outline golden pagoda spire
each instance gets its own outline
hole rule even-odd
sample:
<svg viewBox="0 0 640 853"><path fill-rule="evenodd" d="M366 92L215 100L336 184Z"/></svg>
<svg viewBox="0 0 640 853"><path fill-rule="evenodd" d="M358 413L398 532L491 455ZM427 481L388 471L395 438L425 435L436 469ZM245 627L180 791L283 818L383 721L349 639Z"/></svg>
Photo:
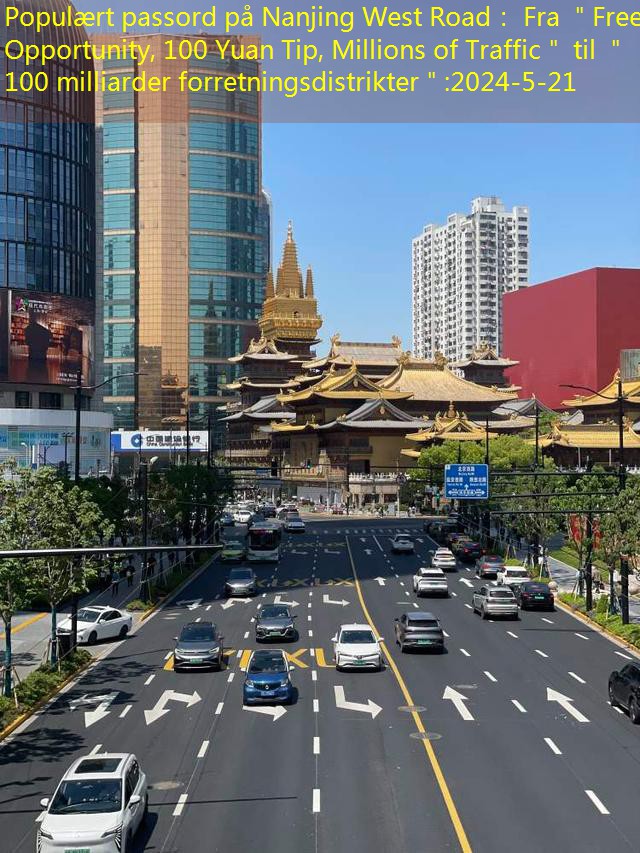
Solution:
<svg viewBox="0 0 640 853"><path fill-rule="evenodd" d="M312 270L311 266L309 265L306 272L305 293L306 298L312 298L314 295L313 277Z"/></svg>
<svg viewBox="0 0 640 853"><path fill-rule="evenodd" d="M265 299L273 298L275 294L274 288L273 275L271 270L268 270L266 278Z"/></svg>
<svg viewBox="0 0 640 853"><path fill-rule="evenodd" d="M293 236L293 229L292 222L289 221L286 241L283 248L282 260L277 272L276 287L276 294L284 296L303 296L303 287L302 276L299 268L297 254L297 248Z"/></svg>

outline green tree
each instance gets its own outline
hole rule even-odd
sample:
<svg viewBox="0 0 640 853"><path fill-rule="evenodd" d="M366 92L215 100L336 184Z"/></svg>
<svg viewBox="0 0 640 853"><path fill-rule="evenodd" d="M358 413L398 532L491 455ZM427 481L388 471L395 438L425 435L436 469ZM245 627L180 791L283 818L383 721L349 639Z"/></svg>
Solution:
<svg viewBox="0 0 640 853"><path fill-rule="evenodd" d="M99 478L88 477L81 480L80 487L100 509L104 517L113 527L113 536L121 537L128 532L128 520L135 511L128 485L118 476L111 478L104 476ZM68 486L71 481L65 480Z"/></svg>

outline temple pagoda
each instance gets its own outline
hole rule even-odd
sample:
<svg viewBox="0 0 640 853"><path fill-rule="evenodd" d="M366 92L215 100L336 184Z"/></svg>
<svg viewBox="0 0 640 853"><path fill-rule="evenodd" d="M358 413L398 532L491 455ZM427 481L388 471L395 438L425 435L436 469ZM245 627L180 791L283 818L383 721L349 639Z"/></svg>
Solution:
<svg viewBox="0 0 640 853"><path fill-rule="evenodd" d="M468 357L451 363L450 367L460 372L464 378L474 383L490 387L505 388L514 391L520 390L519 386L513 386L504 374L505 369L519 365L518 361L499 356L488 342L482 342L473 349Z"/></svg>

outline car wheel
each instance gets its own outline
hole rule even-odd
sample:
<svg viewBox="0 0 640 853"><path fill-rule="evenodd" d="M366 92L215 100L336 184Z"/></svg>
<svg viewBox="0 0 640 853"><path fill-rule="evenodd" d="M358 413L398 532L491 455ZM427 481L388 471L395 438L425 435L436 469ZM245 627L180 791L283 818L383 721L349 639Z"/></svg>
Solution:
<svg viewBox="0 0 640 853"><path fill-rule="evenodd" d="M632 723L636 724L640 723L640 707L636 698L631 696L629 703L629 717Z"/></svg>
<svg viewBox="0 0 640 853"><path fill-rule="evenodd" d="M94 645L97 641L97 635L96 631L91 631L91 632L88 637L87 642L90 645Z"/></svg>
<svg viewBox="0 0 640 853"><path fill-rule="evenodd" d="M608 690L609 700L612 708L618 707L619 704L615 698L613 686L610 682L608 686Z"/></svg>
<svg viewBox="0 0 640 853"><path fill-rule="evenodd" d="M119 635L119 639L123 639L127 636L128 632L129 629L127 625L123 625L120 630Z"/></svg>
<svg viewBox="0 0 640 853"><path fill-rule="evenodd" d="M489 614L486 611L484 607L483 606L481 613L483 620L489 619L488 618Z"/></svg>
<svg viewBox="0 0 640 853"><path fill-rule="evenodd" d="M515 613L512 617L513 621L519 621L520 617L519 613Z"/></svg>

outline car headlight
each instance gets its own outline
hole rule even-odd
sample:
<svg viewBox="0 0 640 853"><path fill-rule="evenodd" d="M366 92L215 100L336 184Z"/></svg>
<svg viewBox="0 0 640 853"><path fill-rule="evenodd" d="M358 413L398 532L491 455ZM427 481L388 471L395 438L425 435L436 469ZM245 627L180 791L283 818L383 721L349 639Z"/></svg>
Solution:
<svg viewBox="0 0 640 853"><path fill-rule="evenodd" d="M289 686L290 682L289 683L289 679L284 679L279 685L280 688L284 688Z"/></svg>
<svg viewBox="0 0 640 853"><path fill-rule="evenodd" d="M212 654L210 655L216 654L220 651L219 646L214 646L216 647L213 647L208 650L208 654Z"/></svg>
<svg viewBox="0 0 640 853"><path fill-rule="evenodd" d="M251 687L255 687L255 683L253 680L249 679L248 678L245 682L245 686Z"/></svg>

